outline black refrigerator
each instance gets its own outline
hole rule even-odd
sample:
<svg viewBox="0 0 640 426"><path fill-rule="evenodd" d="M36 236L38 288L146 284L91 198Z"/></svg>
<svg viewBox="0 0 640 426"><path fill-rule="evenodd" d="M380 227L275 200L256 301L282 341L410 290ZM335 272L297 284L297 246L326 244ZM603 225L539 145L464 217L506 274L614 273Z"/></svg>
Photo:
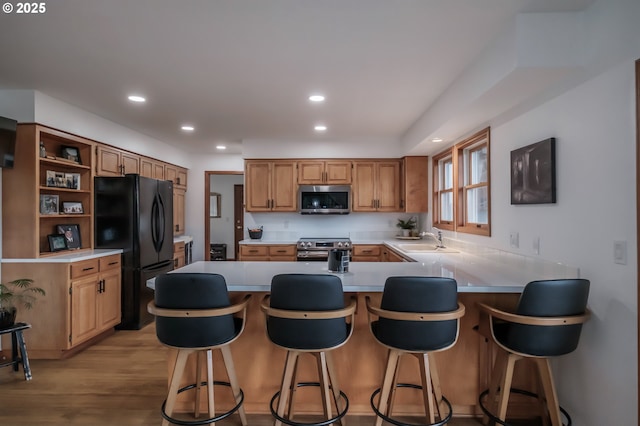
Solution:
<svg viewBox="0 0 640 426"><path fill-rule="evenodd" d="M137 174L128 174L121 177L96 177L94 182L95 234L95 248L123 248L122 263L122 320L117 329L136 330L153 321L153 316L147 312L147 303L153 299L153 291L146 286L147 280L173 269L173 184L169 181L164 181L143 177Z"/></svg>

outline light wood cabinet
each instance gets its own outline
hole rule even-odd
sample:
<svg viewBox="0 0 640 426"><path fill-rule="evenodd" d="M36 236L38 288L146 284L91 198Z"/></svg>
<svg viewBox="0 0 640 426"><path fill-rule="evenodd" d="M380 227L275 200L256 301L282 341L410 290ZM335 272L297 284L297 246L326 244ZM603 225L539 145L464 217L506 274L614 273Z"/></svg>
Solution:
<svg viewBox="0 0 640 426"><path fill-rule="evenodd" d="M106 145L98 144L96 148L96 176L122 176L126 174L136 173L140 173L140 158L137 154L111 147Z"/></svg>
<svg viewBox="0 0 640 426"><path fill-rule="evenodd" d="M358 160L353 162L352 210L355 212L390 212L401 211L401 199L400 195L401 183L400 175L401 165L401 160L384 160L362 161Z"/></svg>
<svg viewBox="0 0 640 426"><path fill-rule="evenodd" d="M398 253L386 246L382 246L382 261L389 262L413 262L415 261L403 255Z"/></svg>
<svg viewBox="0 0 640 426"><path fill-rule="evenodd" d="M187 185L187 169L182 168L171 164L165 163L164 167L165 179L173 182L175 186L186 189Z"/></svg>
<svg viewBox="0 0 640 426"><path fill-rule="evenodd" d="M174 236L184 235L185 231L185 201L186 191L180 188L174 187L173 192L173 202Z"/></svg>
<svg viewBox="0 0 640 426"><path fill-rule="evenodd" d="M297 206L296 162L284 160L275 161L259 160L247 160L245 164L245 207L247 212L296 212Z"/></svg>
<svg viewBox="0 0 640 426"><path fill-rule="evenodd" d="M240 261L296 261L296 245L265 245L251 244L249 245L240 245Z"/></svg>
<svg viewBox="0 0 640 426"><path fill-rule="evenodd" d="M28 345L30 357L34 359L56 359L65 357L107 333L121 321L121 254L116 254L77 262L51 262L44 259L32 263L4 261L2 265L3 279L10 280L27 277L32 279L46 291L46 296L40 297L32 310L21 309L18 313L17 320L32 324Z"/></svg>
<svg viewBox="0 0 640 426"><path fill-rule="evenodd" d="M173 256L174 264L174 269L177 269L183 266L185 266L185 242L178 242L174 243L174 252Z"/></svg>
<svg viewBox="0 0 640 426"><path fill-rule="evenodd" d="M159 161L146 157L140 157L140 175L151 178L161 180L165 180L165 164Z"/></svg>
<svg viewBox="0 0 640 426"><path fill-rule="evenodd" d="M383 249L382 245L355 244L352 249L352 255L351 260L355 262L376 262L385 261L382 257Z"/></svg>
<svg viewBox="0 0 640 426"><path fill-rule="evenodd" d="M90 140L36 124L20 124L18 126L14 168L2 168L2 224L3 258L36 258L52 254L49 245L48 234L58 234L57 225L78 224L81 238L81 249L93 248L93 196L92 151L94 143ZM68 161L61 157L63 147L71 147L78 152L79 162ZM64 214L64 205L67 201L82 204L83 213ZM39 156L41 141L44 146L47 156L43 158Z"/></svg>
<svg viewBox="0 0 640 426"><path fill-rule="evenodd" d="M404 212L416 213L428 211L428 192L429 188L428 173L428 157L424 156L412 156L402 158L402 200L401 204Z"/></svg>
<svg viewBox="0 0 640 426"><path fill-rule="evenodd" d="M121 290L120 282L121 272L120 255L114 255L103 258L96 258L71 264L71 280L70 284L71 310L71 328L69 345L72 347L85 341L120 323L121 319L121 300L120 296Z"/></svg>
<svg viewBox="0 0 640 426"><path fill-rule="evenodd" d="M313 184L321 184L325 185L340 184L350 184L352 181L351 177L352 169L352 162L343 160L302 160L298 162L298 184L302 185Z"/></svg>

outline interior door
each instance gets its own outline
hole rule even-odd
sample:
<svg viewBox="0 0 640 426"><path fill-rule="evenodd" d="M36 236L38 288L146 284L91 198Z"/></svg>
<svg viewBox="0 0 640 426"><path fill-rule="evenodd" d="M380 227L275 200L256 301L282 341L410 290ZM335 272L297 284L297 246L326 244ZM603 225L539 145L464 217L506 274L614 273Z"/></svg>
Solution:
<svg viewBox="0 0 640 426"><path fill-rule="evenodd" d="M244 237L244 210L243 206L244 194L244 185L234 185L234 255L234 259L237 260L239 259L239 243Z"/></svg>

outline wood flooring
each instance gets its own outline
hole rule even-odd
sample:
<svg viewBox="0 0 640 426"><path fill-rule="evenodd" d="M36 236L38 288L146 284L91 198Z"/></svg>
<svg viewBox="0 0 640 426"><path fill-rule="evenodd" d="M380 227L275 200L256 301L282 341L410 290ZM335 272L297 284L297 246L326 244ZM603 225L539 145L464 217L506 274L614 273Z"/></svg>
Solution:
<svg viewBox="0 0 640 426"><path fill-rule="evenodd" d="M167 367L166 362L166 349L157 341L153 324L139 331L118 331L101 342L66 360L31 360L33 380L25 382L22 369L15 373L11 367L0 368L0 426L48 426L52 425L115 426L144 426L161 424L160 407L166 396ZM248 416L249 426L262 426L273 425L273 419L268 415ZM370 426L374 424L374 417L348 416L348 426ZM477 426L481 424L477 419L455 418L448 424L454 426ZM223 421L217 422L217 426L240 425L239 417L234 415ZM28 350L30 333L26 331L25 338Z"/></svg>

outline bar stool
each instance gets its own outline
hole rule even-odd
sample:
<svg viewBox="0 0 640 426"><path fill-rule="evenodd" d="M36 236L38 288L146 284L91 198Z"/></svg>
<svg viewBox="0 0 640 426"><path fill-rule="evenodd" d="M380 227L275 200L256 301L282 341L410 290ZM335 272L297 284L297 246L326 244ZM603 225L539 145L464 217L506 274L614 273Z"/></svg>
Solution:
<svg viewBox="0 0 640 426"><path fill-rule="evenodd" d="M484 304L479 304L480 312L486 314L481 320L488 324L493 340L500 348L493 368L490 387L481 394L479 400L481 408L488 419L502 425L508 425L505 420L510 393L515 392L538 398L541 402L543 419L547 416L546 410L553 426L562 426L561 412L565 416L571 426L571 419L568 413L559 405L549 360L553 357L564 355L574 351L577 347L583 323L590 317L590 311L586 308L590 284L587 279L536 280L528 283L522 293L515 313L506 312ZM523 359L532 359L535 363L542 391L541 395L511 387L515 363Z"/></svg>
<svg viewBox="0 0 640 426"><path fill-rule="evenodd" d="M266 327L268 336L274 344L287 350L287 354L281 387L271 400L270 408L277 426L283 423L294 426L304 425L311 426L329 425L338 422L344 426L349 403L347 396L340 389L331 351L345 344L352 334L356 307L355 299L345 308L344 297L341 280L337 276L320 274L281 274L273 277L271 284L271 294L263 299L261 307L266 316ZM293 421L293 407L296 388L304 386L321 386L322 399L326 421L314 423L301 423ZM298 359L302 354L312 354L316 359L318 370L319 382L309 382L297 383L296 374ZM337 414L333 417L332 408L335 407ZM277 399L277 409L273 408ZM289 405L285 416L288 399Z"/></svg>
<svg viewBox="0 0 640 426"><path fill-rule="evenodd" d="M178 350L176 361L170 381L168 396L162 405L161 412L163 419L162 425L167 426L169 422L181 425L202 425L217 422L238 411L243 426L247 425L246 415L242 406L244 395L238 384L233 361L229 345L239 337L244 329L248 301L251 296L247 295L240 303L232 305L229 300L226 283L222 275L202 273L171 273L157 276L155 280L155 298L148 306L148 311L156 316L156 333L160 342L167 346ZM178 394L195 388L195 402L194 415L196 420L191 421L172 418L173 413ZM231 410L216 416L214 404L214 384L231 388L236 404ZM212 349L220 349L230 382L213 381ZM188 357L196 353L196 383L180 388ZM206 385L207 389L208 412L209 418L200 420L200 395L201 387ZM206 353L206 381L202 381L201 357ZM240 318L233 317L240 312Z"/></svg>
<svg viewBox="0 0 640 426"><path fill-rule="evenodd" d="M14 371L19 371L19 364L22 364L25 378L28 381L32 379L31 371L25 343L23 335L23 330L31 328L31 324L20 322L8 327L0 329L0 335L11 333L12 349L12 360L1 364L0 367L13 366Z"/></svg>
<svg viewBox="0 0 640 426"><path fill-rule="evenodd" d="M391 417L397 387L421 389L427 418L430 425L444 425L452 418L452 407L448 400L442 395L436 361L434 353L451 348L457 342L459 331L459 320L465 313L465 306L457 301L457 283L454 279L435 277L407 277L390 277L386 280L380 308L372 306L370 298L366 296L366 303L371 331L376 340L388 349L387 363L382 386L374 391L370 400L372 408L377 416L376 426L382 425L383 420L398 426L412 426ZM408 354L413 355L419 360L422 385L397 383L397 374L402 356ZM374 400L380 394L377 407ZM372 321L372 315L378 317L377 321ZM439 420L436 424L436 414ZM444 414L446 407L448 414Z"/></svg>

